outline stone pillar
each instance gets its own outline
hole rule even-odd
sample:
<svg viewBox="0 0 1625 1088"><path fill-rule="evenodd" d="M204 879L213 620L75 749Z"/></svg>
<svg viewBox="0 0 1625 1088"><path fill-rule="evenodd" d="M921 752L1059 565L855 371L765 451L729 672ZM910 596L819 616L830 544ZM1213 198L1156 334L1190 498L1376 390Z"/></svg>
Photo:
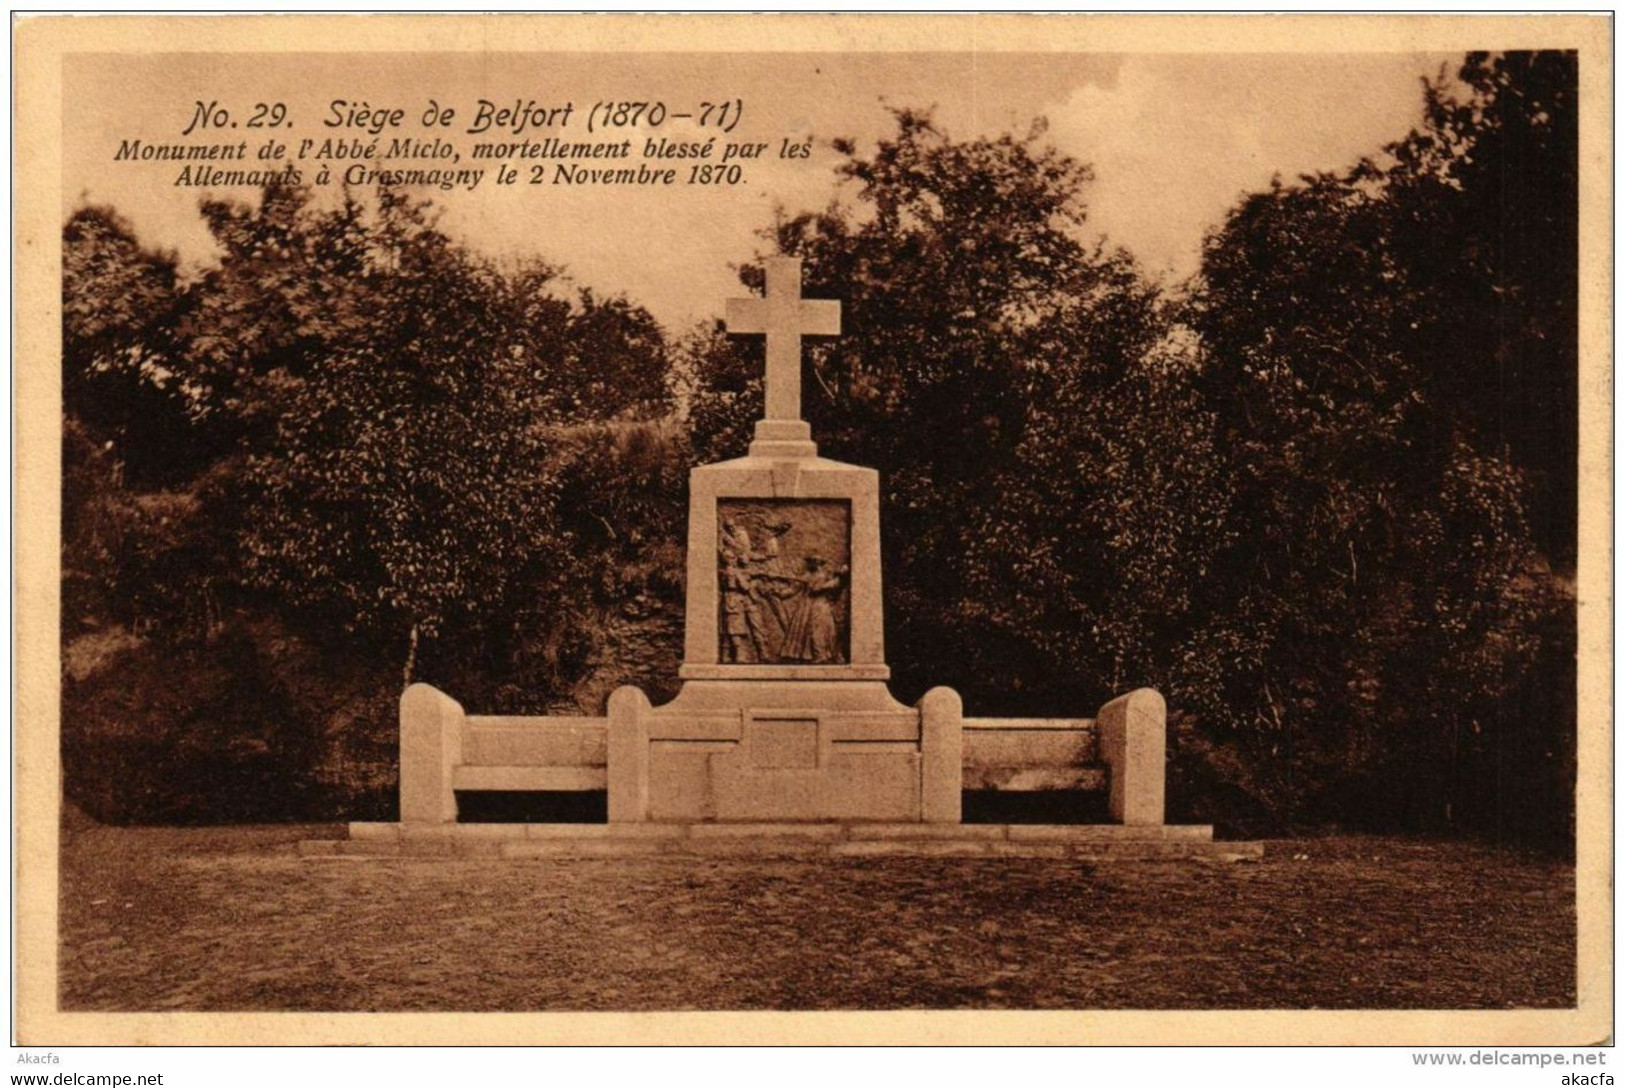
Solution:
<svg viewBox="0 0 1625 1088"><path fill-rule="evenodd" d="M1109 809L1112 819L1126 825L1162 825L1165 821L1166 711L1164 699L1154 689L1142 688L1113 700L1100 709L1097 719L1100 759L1109 766Z"/></svg>
<svg viewBox="0 0 1625 1088"><path fill-rule="evenodd" d="M962 819L963 746L962 703L960 696L949 687L937 687L928 691L917 704L920 714L921 758L921 820L926 823L959 824Z"/></svg>
<svg viewBox="0 0 1625 1088"><path fill-rule="evenodd" d="M608 817L609 823L629 823L646 821L648 812L649 780L649 734L647 717L652 704L638 687L627 685L616 689L608 700L607 753Z"/></svg>
<svg viewBox="0 0 1625 1088"><path fill-rule="evenodd" d="M457 814L455 795L452 783L453 769L461 762L464 709L459 703L430 685L418 682L407 688L400 699L399 759L399 818L402 823L455 823Z"/></svg>

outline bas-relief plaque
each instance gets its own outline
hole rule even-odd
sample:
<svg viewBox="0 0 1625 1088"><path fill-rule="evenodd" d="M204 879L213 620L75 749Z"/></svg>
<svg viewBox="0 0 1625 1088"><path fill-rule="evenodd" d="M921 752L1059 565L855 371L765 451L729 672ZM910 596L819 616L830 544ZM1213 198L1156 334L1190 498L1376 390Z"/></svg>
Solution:
<svg viewBox="0 0 1625 1088"><path fill-rule="evenodd" d="M849 661L851 504L837 500L723 500L718 502L718 569L720 609L718 661L725 664L843 664Z"/></svg>

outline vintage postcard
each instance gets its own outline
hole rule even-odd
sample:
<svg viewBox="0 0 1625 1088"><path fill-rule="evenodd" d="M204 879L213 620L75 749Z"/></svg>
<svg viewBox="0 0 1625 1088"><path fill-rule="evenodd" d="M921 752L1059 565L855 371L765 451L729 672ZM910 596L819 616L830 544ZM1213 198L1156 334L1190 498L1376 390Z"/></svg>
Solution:
<svg viewBox="0 0 1625 1088"><path fill-rule="evenodd" d="M1612 23L1604 16L349 16L14 18L17 970L20 1044L944 1041L1590 1046L1612 1028Z"/></svg>

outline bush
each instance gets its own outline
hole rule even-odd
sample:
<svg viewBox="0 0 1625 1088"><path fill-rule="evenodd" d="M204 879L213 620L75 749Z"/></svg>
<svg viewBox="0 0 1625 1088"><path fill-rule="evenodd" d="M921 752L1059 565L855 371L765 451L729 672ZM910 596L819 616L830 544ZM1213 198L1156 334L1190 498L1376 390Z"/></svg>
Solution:
<svg viewBox="0 0 1625 1088"><path fill-rule="evenodd" d="M331 798L318 784L316 770L322 754L322 735L297 705L285 671L265 647L277 638L273 623L233 624L216 639L180 645L161 638L147 639L106 661L101 669L81 680L64 680L62 710L62 755L66 797L96 819L109 823L211 823L311 819L332 814Z"/></svg>

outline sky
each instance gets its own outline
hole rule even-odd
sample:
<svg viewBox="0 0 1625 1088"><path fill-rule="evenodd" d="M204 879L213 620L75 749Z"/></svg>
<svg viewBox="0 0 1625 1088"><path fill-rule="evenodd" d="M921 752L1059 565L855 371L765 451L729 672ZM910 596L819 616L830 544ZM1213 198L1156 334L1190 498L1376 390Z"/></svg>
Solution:
<svg viewBox="0 0 1625 1088"><path fill-rule="evenodd" d="M69 57L64 71L63 214L84 203L112 205L130 221L144 243L176 250L191 267L206 266L215 251L196 209L204 194L252 199L254 191L176 187L177 163L114 161L123 140L176 144L241 139L244 129L182 135L201 102L218 103L244 123L257 103L284 103L291 126L276 133L288 141L370 132L325 126L335 101L403 111L403 124L382 136L444 137L463 154L496 134L469 135L480 102L575 107L567 124L520 134L588 140L584 118L594 100L662 101L671 115L709 102L740 102L738 124L729 134L673 119L628 130L635 152L631 166L648 138L769 145L758 158L744 161L741 184L639 189L494 183L488 162L460 161L489 173L472 191L429 190L447 230L481 252L504 258L538 256L563 266L574 283L642 303L673 332L721 314L724 299L742 294L734 268L754 255L776 210L815 210L854 191L838 191L834 138L854 139L862 153L894 128L891 107L926 107L952 138L1027 132L1043 117L1052 145L1092 166L1087 227L1133 253L1149 272L1174 282L1196 270L1202 237L1243 194L1266 187L1273 176L1342 169L1405 134L1420 121L1423 78L1451 71L1460 58L1450 54L1001 54L997 53L482 54L84 55ZM451 127L426 132L418 123L431 102L458 110ZM783 142L811 147L805 158L779 158ZM271 134L260 128L251 148Z"/></svg>

